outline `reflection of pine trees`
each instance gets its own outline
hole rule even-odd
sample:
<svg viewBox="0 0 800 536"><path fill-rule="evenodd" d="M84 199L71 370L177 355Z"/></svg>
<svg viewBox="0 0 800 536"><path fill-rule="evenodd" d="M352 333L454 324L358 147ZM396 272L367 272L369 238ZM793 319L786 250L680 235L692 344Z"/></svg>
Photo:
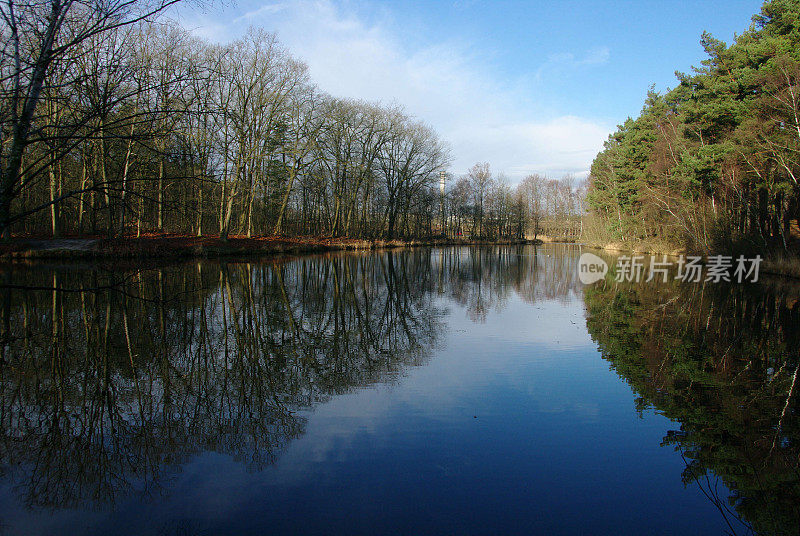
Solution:
<svg viewBox="0 0 800 536"><path fill-rule="evenodd" d="M636 390L638 408L653 407L682 426L668 433L663 443L679 450L688 462L683 475L684 482L695 482L708 491L707 477L716 473L732 491L732 497L719 499L709 493L736 532L742 532L741 517L759 534L797 534L800 529L800 429L797 417L797 374L800 351L800 308L796 298L786 299L787 295L797 296L797 288L703 285L676 287L610 284L588 287L585 294L589 331L616 372Z"/></svg>

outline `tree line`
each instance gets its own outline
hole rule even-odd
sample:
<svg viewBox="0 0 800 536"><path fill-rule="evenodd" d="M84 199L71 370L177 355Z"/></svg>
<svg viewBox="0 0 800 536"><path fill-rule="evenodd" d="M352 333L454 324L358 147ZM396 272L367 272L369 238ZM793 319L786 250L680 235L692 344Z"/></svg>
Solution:
<svg viewBox="0 0 800 536"><path fill-rule="evenodd" d="M581 218L585 210L586 183L569 174L557 180L535 173L527 176L513 187L503 174L493 175L489 164L484 162L473 165L465 175L456 179L446 187L442 209L444 213L444 234L450 237L464 237L488 240L522 238L535 239L542 235L564 238L577 238L577 233L566 233L570 228L570 223L577 223L571 227L579 230Z"/></svg>
<svg viewBox="0 0 800 536"><path fill-rule="evenodd" d="M112 237L155 230L197 234L262 234L287 232L341 235L373 234L380 225L390 237L413 226L425 205L425 190L447 163L447 149L433 130L397 107L333 98L320 92L309 79L307 66L291 57L273 35L254 29L238 40L223 46L203 42L176 25L144 22L111 30L88 38L51 63L33 121L5 225L14 232L50 232L54 237L66 233L105 233ZM14 71L14 61L2 65L8 73ZM4 154L13 148L4 143Z"/></svg>
<svg viewBox="0 0 800 536"><path fill-rule="evenodd" d="M800 213L800 46L800 3L796 0L768 0L752 20L752 25L729 45L704 32L701 42L708 57L691 74L676 72L679 85L663 94L650 89L640 116L627 119L609 138L592 164L587 202L597 219L596 233L605 240L659 241L706 252L736 248L753 251L769 248L789 248L797 235L796 221Z"/></svg>
<svg viewBox="0 0 800 536"><path fill-rule="evenodd" d="M4 45L0 59L0 233L8 235L102 235L114 237L166 232L196 235L317 235L365 238L403 238L439 236L497 239L538 235L543 219L580 214L579 189L572 179L556 181L533 175L514 188L501 175L495 181L488 164L477 164L458 181L445 172L450 161L448 148L432 128L397 106L332 97L317 89L306 68L272 34L254 28L228 45L213 44L196 37L178 25L156 18L172 1L114 0L81 3L52 0L42 3L8 0L0 8Z"/></svg>
<svg viewBox="0 0 800 536"><path fill-rule="evenodd" d="M56 30L47 25L59 0L28 5L11 0L3 6L5 47L0 61L2 109L2 181L0 185L0 224L3 232L64 234L103 233L111 237L150 231L167 231L203 235L290 233L345 235L396 235L411 232L425 213L428 191L448 162L448 149L431 128L408 114L402 108L331 97L320 92L311 81L306 66L291 56L272 34L255 29L228 45L215 45L196 38L177 25L150 19L158 10L148 8L143 16L123 8L77 38L86 13L100 17L109 8L102 3L73 7Z"/></svg>

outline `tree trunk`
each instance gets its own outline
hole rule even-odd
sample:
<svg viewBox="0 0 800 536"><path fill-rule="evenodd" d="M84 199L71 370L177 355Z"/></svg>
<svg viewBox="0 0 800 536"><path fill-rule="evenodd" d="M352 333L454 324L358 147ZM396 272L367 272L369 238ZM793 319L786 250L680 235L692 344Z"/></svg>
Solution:
<svg viewBox="0 0 800 536"><path fill-rule="evenodd" d="M286 190L284 193L274 229L273 234L277 235L281 233L282 229L282 224L285 212L296 175L296 169L292 167L289 172L289 179L287 182Z"/></svg>
<svg viewBox="0 0 800 536"><path fill-rule="evenodd" d="M78 225L78 233L81 234L83 233L83 227L85 190L87 181L87 176L86 161L85 156L81 150L82 173L81 176L81 184L79 198Z"/></svg>
<svg viewBox="0 0 800 536"><path fill-rule="evenodd" d="M16 189L20 179L23 154L27 142L32 121L41 93L47 71L52 61L52 51L53 43L71 3L64 4L59 0L55 0L52 4L51 13L47 19L48 23L43 33L39 53L32 70L30 82L27 88L22 90L25 94L24 105L14 124L6 165L0 169L0 233L3 239L10 239L10 227L11 204L16 194ZM18 44L19 37L14 30L12 36ZM16 96L11 108L16 110Z"/></svg>
<svg viewBox="0 0 800 536"><path fill-rule="evenodd" d="M163 152L165 150L162 143L161 152L159 156L159 166L157 188L157 228L159 232L163 232L163 185L164 171Z"/></svg>
<svg viewBox="0 0 800 536"><path fill-rule="evenodd" d="M55 155L52 156L53 160L48 166L50 202L51 227L52 237L58 239L61 235L61 229L58 203L54 200L58 197L58 187L55 169Z"/></svg>

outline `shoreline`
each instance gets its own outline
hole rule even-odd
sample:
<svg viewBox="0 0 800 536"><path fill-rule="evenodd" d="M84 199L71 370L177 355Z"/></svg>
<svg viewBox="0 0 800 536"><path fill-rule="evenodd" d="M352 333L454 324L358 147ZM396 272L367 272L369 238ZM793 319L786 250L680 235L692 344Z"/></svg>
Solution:
<svg viewBox="0 0 800 536"><path fill-rule="evenodd" d="M297 237L231 237L226 241L213 237L198 237L165 234L131 238L104 239L100 238L61 238L55 239L13 238L7 244L0 243L0 261L24 261L42 259L75 260L212 258L235 257L248 257L308 254L341 251L362 251L411 247L508 245L542 244L537 240L516 239L510 240L429 239L398 240L375 240L343 238Z"/></svg>

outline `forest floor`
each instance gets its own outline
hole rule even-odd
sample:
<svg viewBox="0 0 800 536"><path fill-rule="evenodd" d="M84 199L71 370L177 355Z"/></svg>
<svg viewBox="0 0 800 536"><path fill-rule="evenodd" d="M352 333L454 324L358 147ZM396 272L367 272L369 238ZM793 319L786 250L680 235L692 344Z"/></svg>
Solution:
<svg viewBox="0 0 800 536"><path fill-rule="evenodd" d="M202 237L174 234L149 234L138 237L124 237L111 239L98 237L75 237L52 239L33 237L15 237L4 243L0 241L0 259L73 258L79 259L104 258L173 258L241 256L312 253L347 250L365 250L414 246L499 244L521 244L530 242L525 240L478 241L463 239L383 240L317 237L281 237L277 236L255 237L232 236L226 241L213 237Z"/></svg>

